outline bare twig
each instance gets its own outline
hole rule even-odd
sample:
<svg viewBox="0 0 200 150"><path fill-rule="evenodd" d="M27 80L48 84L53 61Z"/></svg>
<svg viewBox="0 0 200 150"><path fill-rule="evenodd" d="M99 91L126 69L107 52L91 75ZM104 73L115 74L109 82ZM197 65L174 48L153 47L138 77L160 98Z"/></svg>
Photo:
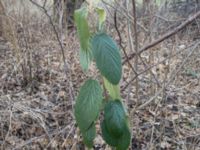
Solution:
<svg viewBox="0 0 200 150"><path fill-rule="evenodd" d="M132 8L134 20L133 30L135 35L134 38L135 36L135 41L134 46L136 55L135 60L135 68L137 73L138 71L138 57L139 59L138 54L138 42L137 27L137 22L136 11L136 7L135 0L132 0L132 7L134 8ZM136 92L135 90L136 99L137 103L139 100L139 94L138 96L139 90L139 84L138 75L136 78L135 84Z"/></svg>
<svg viewBox="0 0 200 150"><path fill-rule="evenodd" d="M171 31L170 31L162 36L158 39L157 39L143 47L139 50L138 55L142 53L150 48L155 46L156 45L169 38L184 28L191 23L196 19L199 17L200 17L200 11L198 11L198 12L189 17L189 18L180 25ZM131 60L134 56L135 58L136 53L135 52L131 54L130 54L129 58L124 60L123 64L124 64L129 60Z"/></svg>
<svg viewBox="0 0 200 150"><path fill-rule="evenodd" d="M44 5L42 6L35 2L36 1L30 0L29 0L30 2L39 8L40 8L40 9L48 18L55 34L56 36L56 38L59 44L61 51L64 64L64 71L67 79L68 78L70 79L66 81L70 82L68 83L70 88L69 87L70 92L69 93L72 101L74 100L73 87L71 81L72 81L71 79L71 75L69 75L69 77L67 72L71 71L70 70L66 61L66 57L65 56L63 44L60 38L59 37L59 33L58 33L51 17L48 13L45 7L43 7Z"/></svg>
<svg viewBox="0 0 200 150"><path fill-rule="evenodd" d="M116 10L122 15L126 18L133 24L135 22L133 20L135 19L131 16L133 15L130 15L128 12L127 14L127 9L124 8L119 5L116 0L115 0L115 4L116 2L119 9L116 9L116 7L107 2L103 0L101 0L104 4L114 9L115 10ZM137 24L144 32L148 32L148 30L141 24L137 22ZM122 10L124 11L121 11Z"/></svg>
<svg viewBox="0 0 200 150"><path fill-rule="evenodd" d="M128 58L128 55L126 51L124 46L122 44L122 38L120 32L118 28L117 21L117 10L115 10L114 17L114 22L115 28L117 32L119 39L119 44L123 51L126 58ZM137 75L137 73L134 68L132 64L131 65L130 61L128 61L128 64L134 73Z"/></svg>
<svg viewBox="0 0 200 150"><path fill-rule="evenodd" d="M172 55L170 55L164 59L155 64L154 64L150 66L144 70L138 73L138 77L139 76L143 74L156 66L166 61L167 60L172 58L175 57L180 54L185 50L188 48L192 47L193 46L195 45L193 44L190 45L184 49L181 50ZM127 88L136 78L136 76L135 76L131 79L130 80L123 88L122 86L122 90L121 88L122 92L127 89Z"/></svg>
<svg viewBox="0 0 200 150"><path fill-rule="evenodd" d="M187 56L183 61L179 67L180 68L175 69L171 74L171 76L169 80L167 81L169 82L166 82L165 86L164 86L150 99L143 104L138 107L137 110L141 109L148 105L159 95L163 92L163 89L167 87L176 76L182 68L186 63L190 57L194 52L196 49L200 44L200 42L199 42L197 43L196 43L192 50L191 50Z"/></svg>

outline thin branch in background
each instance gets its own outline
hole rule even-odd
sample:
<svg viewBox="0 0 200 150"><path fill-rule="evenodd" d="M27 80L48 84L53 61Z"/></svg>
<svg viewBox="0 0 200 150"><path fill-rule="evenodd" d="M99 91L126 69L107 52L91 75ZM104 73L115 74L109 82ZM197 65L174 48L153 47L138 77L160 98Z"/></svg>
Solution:
<svg viewBox="0 0 200 150"><path fill-rule="evenodd" d="M117 10L115 10L114 15L114 25L118 35L119 39L119 44L123 51L126 58L128 58L128 55L126 51L124 46L122 44L122 38L120 32L118 28L117 21ZM129 60L128 63L128 64L132 70L136 75L137 77L137 73L133 66L130 62Z"/></svg>
<svg viewBox="0 0 200 150"><path fill-rule="evenodd" d="M115 28L118 34L120 47L121 47L124 53L126 60L128 58L128 54L126 52L125 48L122 44L122 40L120 32L118 28L117 21L117 9L115 9L114 18L114 22ZM150 71L151 75L152 75L156 82L159 87L161 87L161 86L158 80L155 76L151 70ZM130 61L128 61L128 64L132 70L136 75L137 77L137 72L134 68L132 64L131 65ZM141 56L139 54L138 58L139 57L143 64L145 68L148 68L148 66L143 60Z"/></svg>
<svg viewBox="0 0 200 150"><path fill-rule="evenodd" d="M153 47L158 44L174 35L178 32L180 31L188 25L190 24L199 17L200 17L200 9L198 12L192 15L185 21L180 25L171 31L168 32L159 38L155 40L141 48L138 52L138 55L148 50L148 49ZM130 54L129 58L124 60L123 64L124 64L129 60L134 59L132 58L136 56L136 55L135 51L134 53Z"/></svg>
<svg viewBox="0 0 200 150"><path fill-rule="evenodd" d="M135 60L135 69L137 73L138 71L138 42L137 27L137 22L136 11L136 7L135 0L132 0L132 7L134 8L132 8L134 20L133 30L135 34L135 41L134 46L136 55ZM139 101L139 84L138 75L136 78L135 84L136 92L135 90L136 102L136 107Z"/></svg>
<svg viewBox="0 0 200 150"><path fill-rule="evenodd" d="M45 7L44 7L40 5L34 1L33 0L29 0L29 1L40 9L48 18L55 34L56 36L56 38L60 47L61 53L62 53L62 57L64 65L64 71L67 79L68 77L69 79L67 81L69 85L69 91L70 89L69 93L72 101L72 103L74 99L73 88L71 81L72 81L71 78L70 70L68 64L67 64L65 55L64 50L63 44L61 40L60 39L59 34L56 29L56 26L55 26L51 17L48 13L48 12ZM72 104L72 108L73 110L73 106Z"/></svg>
<svg viewBox="0 0 200 150"><path fill-rule="evenodd" d="M115 28L118 34L119 40L119 44L123 51L126 58L128 58L128 55L126 51L124 46L122 44L122 38L120 32L118 28L117 21L117 10L115 10L114 17L114 22ZM150 70L149 70L151 74L155 80L158 86L161 87L161 86L158 80L155 76L153 72ZM135 73L136 77L138 76L138 75L132 64L131 65L130 61L128 61L128 64L134 73ZM148 68L147 64L146 64L140 55L139 56L139 57L143 64L146 70L147 67Z"/></svg>
<svg viewBox="0 0 200 150"><path fill-rule="evenodd" d="M154 101L154 99L162 93L164 88L166 88L177 75L187 62L188 60L200 44L200 42L198 42L198 44L197 42L191 50L190 50L188 55L187 56L180 65L179 67L174 69L175 70L171 72L171 75L168 81L169 82L166 82L165 86L164 86L150 99L143 104L138 107L137 110L142 109L148 105L153 101Z"/></svg>
<svg viewBox="0 0 200 150"><path fill-rule="evenodd" d="M133 22L134 18L133 19L132 15L129 14L126 8L121 7L119 3L115 0L116 5L117 3L117 8L111 4L103 0L101 0L105 5L110 7L118 12L122 15L129 20L130 20L131 23L134 24L134 20ZM137 22L137 24L144 32L148 32L148 30L141 24Z"/></svg>
<svg viewBox="0 0 200 150"><path fill-rule="evenodd" d="M164 59L155 64L152 65L147 68L139 73L138 72L138 77L151 69L164 62L169 59L173 59L172 58L177 56L181 54L184 50L186 50L191 47L195 45L193 44L192 44L188 46L184 49L180 50L174 54L172 55L170 55ZM131 83L135 80L136 76L135 76L131 79L130 80L126 85L121 88L121 90L122 92L126 90Z"/></svg>
<svg viewBox="0 0 200 150"><path fill-rule="evenodd" d="M119 44L123 51L126 59L128 59L128 55L126 51L124 46L122 44L122 38L120 32L118 28L117 21L117 12L121 12L116 8L115 7L114 18L114 25L118 35L119 39ZM158 80L151 70L149 70L152 76L155 80L158 86L158 87L162 87L161 86ZM130 62L131 61L127 61L128 64L134 73L135 73L135 74L137 78L137 72L133 66ZM145 68L145 69L149 67L148 66L144 61L140 55L137 57L139 57L141 61ZM132 16L128 13L128 11L127 12L128 14L127 15L132 17L133 20L134 20ZM134 21L130 20L130 18L127 20L134 22ZM137 21L136 24L138 25ZM106 1L105 3L107 4ZM132 41L131 39L130 41ZM132 47L131 49L133 49Z"/></svg>

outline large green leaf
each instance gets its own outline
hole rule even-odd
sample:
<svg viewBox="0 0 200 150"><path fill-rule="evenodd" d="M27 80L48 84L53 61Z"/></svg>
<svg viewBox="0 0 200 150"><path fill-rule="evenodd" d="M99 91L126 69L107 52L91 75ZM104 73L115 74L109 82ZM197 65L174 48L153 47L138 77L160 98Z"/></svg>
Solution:
<svg viewBox="0 0 200 150"><path fill-rule="evenodd" d="M95 126L93 123L92 126L85 132L83 132L83 140L86 146L90 148L92 148L93 144L93 141L96 135L96 131Z"/></svg>
<svg viewBox="0 0 200 150"><path fill-rule="evenodd" d="M131 133L129 129L128 119L125 112L124 108L121 102L122 101L116 100L112 101L110 101L106 104L104 112L104 119L102 123L101 124L102 134L103 138L106 142L108 144L112 146L116 147L117 150L125 150L129 148L131 137Z"/></svg>
<svg viewBox="0 0 200 150"><path fill-rule="evenodd" d="M89 49L89 45L90 35L89 27L87 19L88 13L87 7L81 7L81 8L76 10L74 14L75 25L76 23L79 38L81 47L81 50L86 51L90 50Z"/></svg>
<svg viewBox="0 0 200 150"><path fill-rule="evenodd" d="M130 144L131 138L131 133L128 126L126 124L126 126L123 131L123 136L121 136L121 137L118 141L118 143L116 147L118 148L115 150L127 150Z"/></svg>
<svg viewBox="0 0 200 150"><path fill-rule="evenodd" d="M120 88L118 83L118 85L114 85L107 80L107 79L103 77L104 84L106 89L109 93L109 95L110 95L112 99L120 99L121 98L120 93Z"/></svg>
<svg viewBox="0 0 200 150"><path fill-rule="evenodd" d="M119 82L121 78L122 70L121 58L119 49L116 44L111 37L104 33L102 33L95 35L92 39L92 48L95 60L98 68L103 76L110 82L115 85L117 85Z"/></svg>
<svg viewBox="0 0 200 150"><path fill-rule="evenodd" d="M118 145L118 138L117 138L113 136L111 135L113 134L110 134L106 126L105 119L101 124L102 134L103 138L106 142L108 144L115 147Z"/></svg>
<svg viewBox="0 0 200 150"><path fill-rule="evenodd" d="M102 104L103 96L102 98L102 93L103 93L100 85L97 81L90 79L88 79L80 89L79 95L78 96L76 100L75 109L75 117L78 125L82 133L83 133L89 129L89 128L95 121L98 116Z"/></svg>
<svg viewBox="0 0 200 150"><path fill-rule="evenodd" d="M124 108L120 100L113 100L115 101L111 101L106 104L104 111L104 117L107 130L108 128L109 133L115 137L121 137L123 135L123 131L126 125L126 114L124 110Z"/></svg>
<svg viewBox="0 0 200 150"><path fill-rule="evenodd" d="M85 72L87 70L91 62L93 57L92 54L91 49L90 38L91 36L87 19L88 13L87 7L81 7L81 8L75 11L74 16L75 23L77 27L78 35L80 43L80 60L81 66Z"/></svg>

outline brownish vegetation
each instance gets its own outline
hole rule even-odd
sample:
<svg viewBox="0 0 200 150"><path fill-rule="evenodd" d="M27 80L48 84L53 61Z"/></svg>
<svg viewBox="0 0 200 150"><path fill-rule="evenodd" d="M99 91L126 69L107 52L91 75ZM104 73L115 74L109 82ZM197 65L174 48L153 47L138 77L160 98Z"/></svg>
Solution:
<svg viewBox="0 0 200 150"><path fill-rule="evenodd" d="M162 3L158 5L152 1L145 1L144 5L136 4L137 8L133 12L131 0L129 3L120 0L113 3L103 2L100 4L107 10L106 31L115 39L122 50L123 60L123 78L121 81L121 95L130 115L132 134L132 139L130 149L137 150L173 150L177 149L186 150L200 150L200 66L200 6L199 1L169 1L172 3ZM73 110L74 103L79 89L85 79L94 76L99 80L99 73L94 66L90 66L89 73L84 73L81 69L79 62L79 46L75 27L71 26L69 28L60 24L54 20L55 15L54 13L53 1L46 1L45 5L38 0L22 0L18 1L8 0L0 0L0 120L0 146L2 150L17 149L55 149L59 150L66 149L78 150L85 149L83 143L74 119ZM110 150L101 137L99 121L96 126L98 128L94 148L96 150ZM62 16L66 15L63 10L57 13ZM95 16L91 16L91 26L94 27L93 20ZM134 12L137 18L134 29ZM71 24L72 15L69 19L65 22ZM135 49L138 49L137 61L135 61L136 53ZM135 40L137 40L137 48L135 45ZM78 3L76 8L81 7Z"/></svg>

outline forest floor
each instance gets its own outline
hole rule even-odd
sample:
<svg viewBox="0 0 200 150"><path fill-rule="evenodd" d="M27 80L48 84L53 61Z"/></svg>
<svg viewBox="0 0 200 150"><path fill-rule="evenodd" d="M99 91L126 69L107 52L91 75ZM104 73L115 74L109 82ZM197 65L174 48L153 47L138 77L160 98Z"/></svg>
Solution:
<svg viewBox="0 0 200 150"><path fill-rule="evenodd" d="M66 59L69 66L67 71L71 79L66 76L63 70L63 63L59 45L55 39L44 39L40 38L31 44L31 50L34 52L32 56L32 74L31 80L29 75L30 71L25 55L21 51L20 61L17 60L11 44L2 38L0 40L0 126L0 146L2 150L17 150L26 149L41 150L46 149L53 150L80 150L85 149L74 118L73 111L73 107L77 93L84 80L92 75L98 76L98 72L92 65L88 74L82 71L79 63L78 52L79 47L75 35L69 35L64 43ZM130 118L132 133L132 144L130 149L137 150L159 149L168 150L179 149L200 150L200 53L198 45L198 41L193 41L189 44L184 41L184 46L176 45L175 49L181 49L185 46L183 52L171 61L169 75L164 79L160 77L167 73L162 71L162 66L158 65L152 69L160 83L166 82L166 86L159 88L155 83L155 93L162 89L161 91L150 104L140 109L136 109L134 113ZM139 105L142 105L156 95L151 93L152 86L149 74L145 73L138 77L140 85L139 94L140 98ZM134 92L134 83L133 83L122 92L122 96L129 112L133 109L136 103ZM97 122L97 135L94 146L94 150L110 150L101 137L101 134L99 122ZM123 88L133 76L128 65L123 65L124 76L121 82L121 88ZM193 49L197 49L190 56L186 61L187 56ZM144 70L142 63L139 66L140 70ZM170 51L166 46L165 50ZM168 83L169 79L173 81Z"/></svg>

